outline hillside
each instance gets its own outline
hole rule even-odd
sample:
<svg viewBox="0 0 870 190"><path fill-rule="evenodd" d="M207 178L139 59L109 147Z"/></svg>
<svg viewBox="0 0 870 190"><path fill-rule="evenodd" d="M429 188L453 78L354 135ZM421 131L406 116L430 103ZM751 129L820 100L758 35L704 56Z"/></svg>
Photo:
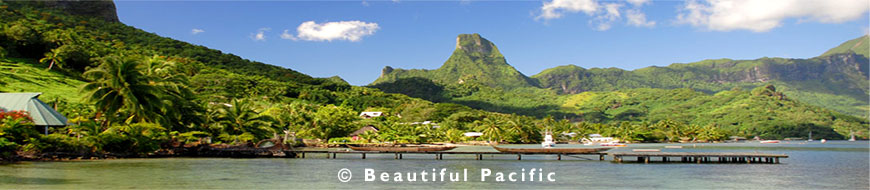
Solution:
<svg viewBox="0 0 870 190"><path fill-rule="evenodd" d="M826 56L834 54L845 53L855 53L861 55L865 57L870 57L870 36L866 35L861 37L845 42L840 45L825 52L820 56Z"/></svg>
<svg viewBox="0 0 870 190"><path fill-rule="evenodd" d="M849 129L856 129L866 128L867 123L858 118L845 115L794 100L780 92L772 85L755 88L750 91L737 89L724 91L711 95L685 88L673 90L641 88L602 92L585 92L570 96L564 106L578 109L580 114L587 119L598 119L598 122L629 121L654 121L669 120L688 123L699 126L714 125L738 135L756 134L764 138L802 137L811 130L815 135L820 135L826 138L839 138L843 135L849 134Z"/></svg>

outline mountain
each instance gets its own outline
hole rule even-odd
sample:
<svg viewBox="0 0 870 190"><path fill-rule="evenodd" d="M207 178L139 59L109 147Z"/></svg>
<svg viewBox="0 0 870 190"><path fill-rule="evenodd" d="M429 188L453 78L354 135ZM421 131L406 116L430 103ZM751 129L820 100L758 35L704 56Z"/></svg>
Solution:
<svg viewBox="0 0 870 190"><path fill-rule="evenodd" d="M541 87L555 90L563 94L575 94L587 91L607 91L637 88L662 88L666 89L689 88L709 93L714 93L735 88L747 89L768 84L775 84L786 94L800 101L854 115L867 116L870 105L870 82L868 72L870 68L867 57L850 51L842 53L830 53L844 50L844 46L852 47L868 39L865 35L828 51L825 55L809 59L763 58L754 60L734 60L728 59L708 60L685 64L673 64L666 67L650 67L629 71L616 68L597 68L587 69L572 65L548 69L531 77L537 80Z"/></svg>
<svg viewBox="0 0 870 190"><path fill-rule="evenodd" d="M467 40L460 35L454 55L438 70L403 70L386 67L381 77L370 86L387 92L400 93L436 102L456 103L483 110L543 117L550 116L581 121L603 123L676 121L701 126L712 125L729 130L733 133L758 134L774 138L797 136L810 130L835 137L848 134L850 129L866 134L867 120L855 116L866 116L870 106L870 80L868 58L853 52L834 53L809 59L763 58L752 60L717 59L684 64L674 64L664 67L653 66L630 71L616 68L594 68L588 69L573 65L554 67L532 76L530 81L504 63L501 67L467 72L477 65L488 65L469 61L453 61L457 57L470 57L488 52L492 55L496 52L487 45L464 47L469 44L479 44L474 40ZM461 78L463 71L473 77ZM855 47L854 43L847 43L843 46ZM481 38L480 44L491 44ZM511 71L512 75L503 75L504 71ZM470 69L451 69L461 67ZM500 61L504 56L498 55Z"/></svg>
<svg viewBox="0 0 870 190"><path fill-rule="evenodd" d="M65 0L63 1L42 1L32 2L41 5L37 5L45 8L59 10L63 11L71 15L75 15L98 18L108 22L120 22L116 12L116 8L114 2L111 0Z"/></svg>
<svg viewBox="0 0 870 190"><path fill-rule="evenodd" d="M862 55L865 57L870 57L870 36L866 35L861 37L845 42L840 45L825 52L820 56L825 56L840 53L848 53L850 52Z"/></svg>
<svg viewBox="0 0 870 190"><path fill-rule="evenodd" d="M536 86L535 81L522 74L513 67L509 65L504 57L499 51L495 44L477 34L459 34L456 39L456 44L454 52L440 68L433 70L423 70L415 69L411 70L397 69L388 66L383 69L380 77L370 85L377 85L383 83L391 83L406 79L419 77L429 79L437 83L444 84L451 84L476 83L496 88L509 89L521 87L532 87Z"/></svg>

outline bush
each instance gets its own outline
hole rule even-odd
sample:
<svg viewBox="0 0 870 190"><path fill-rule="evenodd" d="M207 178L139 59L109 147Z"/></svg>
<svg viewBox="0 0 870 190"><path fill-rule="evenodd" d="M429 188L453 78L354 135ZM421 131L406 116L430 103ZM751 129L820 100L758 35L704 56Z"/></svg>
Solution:
<svg viewBox="0 0 870 190"><path fill-rule="evenodd" d="M43 137L40 141L44 146L40 147L40 152L63 152L83 154L91 152L94 148L96 143L90 138L76 138L61 134L51 134Z"/></svg>
<svg viewBox="0 0 870 190"><path fill-rule="evenodd" d="M103 150L114 153L131 154L143 155L158 150L160 145L168 140L164 128L157 124L149 123L135 123L137 124L114 126L111 127L99 135L99 141Z"/></svg>

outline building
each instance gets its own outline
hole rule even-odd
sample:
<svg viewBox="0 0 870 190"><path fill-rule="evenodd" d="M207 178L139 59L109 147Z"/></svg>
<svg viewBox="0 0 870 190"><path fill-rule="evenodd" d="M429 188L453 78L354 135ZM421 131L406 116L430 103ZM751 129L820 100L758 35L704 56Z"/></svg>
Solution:
<svg viewBox="0 0 870 190"><path fill-rule="evenodd" d="M67 118L48 105L38 99L41 93L0 93L0 109L7 111L26 111L36 126L42 126L46 135L48 131L48 127L61 127L67 125Z"/></svg>
<svg viewBox="0 0 870 190"><path fill-rule="evenodd" d="M383 115L383 112L361 112L359 116L366 119L374 118L375 117L379 117Z"/></svg>
<svg viewBox="0 0 870 190"><path fill-rule="evenodd" d="M359 140L359 135L365 134L368 131L378 132L380 130L375 127L371 125L370 125L363 127L351 133L350 135L352 138L352 140Z"/></svg>

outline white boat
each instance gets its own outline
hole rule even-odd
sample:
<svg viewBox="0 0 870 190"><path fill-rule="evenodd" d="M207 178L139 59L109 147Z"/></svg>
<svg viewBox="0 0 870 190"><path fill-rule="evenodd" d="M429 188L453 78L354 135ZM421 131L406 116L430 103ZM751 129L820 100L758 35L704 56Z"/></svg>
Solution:
<svg viewBox="0 0 870 190"><path fill-rule="evenodd" d="M780 143L780 141L778 140L762 140L764 141L760 141L760 143L768 144L775 143ZM824 139L822 140L823 142L824 144Z"/></svg>
<svg viewBox="0 0 870 190"><path fill-rule="evenodd" d="M821 139L820 142L822 143L826 143L827 140L825 139Z"/></svg>
<svg viewBox="0 0 870 190"><path fill-rule="evenodd" d="M543 148L551 148L556 144L554 141L552 136L550 132L548 131L549 132L545 132L545 136L544 140L541 144Z"/></svg>

